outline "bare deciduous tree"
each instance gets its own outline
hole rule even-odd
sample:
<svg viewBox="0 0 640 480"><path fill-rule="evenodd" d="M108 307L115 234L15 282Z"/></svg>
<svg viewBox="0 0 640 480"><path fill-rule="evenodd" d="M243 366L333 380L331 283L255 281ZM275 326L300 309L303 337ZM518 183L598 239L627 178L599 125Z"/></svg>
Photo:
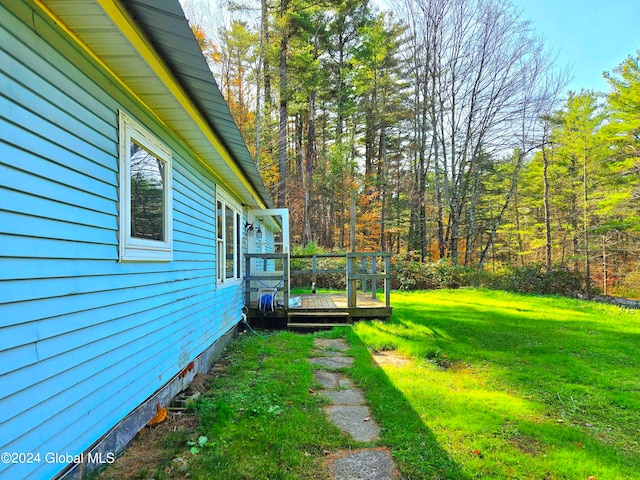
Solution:
<svg viewBox="0 0 640 480"><path fill-rule="evenodd" d="M430 135L431 142L422 141L421 146L432 157L433 183L437 208L437 232L440 255L458 263L461 229L476 222L465 217L475 211L469 208L473 189L483 169L475 167L483 157L500 158L515 150L512 188L505 193L505 202L490 228L485 253L489 247L515 188L518 173L527 153L539 144L539 117L549 110L563 87L562 76L553 76L553 57L546 51L541 40L534 35L528 22L522 20L517 9L507 0L407 0L403 8L419 10L412 18L415 43L423 47L414 53L423 57L414 64L423 70L424 102L428 105L429 119L420 135Z"/></svg>

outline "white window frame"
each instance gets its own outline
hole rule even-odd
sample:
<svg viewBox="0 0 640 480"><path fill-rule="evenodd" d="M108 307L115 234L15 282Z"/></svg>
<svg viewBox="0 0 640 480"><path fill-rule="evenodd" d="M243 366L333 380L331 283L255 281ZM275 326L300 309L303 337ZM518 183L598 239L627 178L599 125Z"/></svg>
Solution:
<svg viewBox="0 0 640 480"><path fill-rule="evenodd" d="M173 240L172 167L172 151L162 143L147 129L123 112L119 110L119 258L120 262L131 261L150 261L166 262L173 260ZM131 236L131 171L130 144L131 140L135 142L164 163L164 197L163 240L153 240Z"/></svg>
<svg viewBox="0 0 640 480"><path fill-rule="evenodd" d="M240 204L234 200L224 191L217 187L216 202L215 208L216 216L216 241L217 283L219 287L225 287L240 284L242 280L243 231L242 225L243 213ZM233 276L230 278L226 278L226 249L227 245L226 232L226 208L233 210L234 226L233 238L235 243L233 264L234 266ZM222 205L221 223L219 217L218 204Z"/></svg>

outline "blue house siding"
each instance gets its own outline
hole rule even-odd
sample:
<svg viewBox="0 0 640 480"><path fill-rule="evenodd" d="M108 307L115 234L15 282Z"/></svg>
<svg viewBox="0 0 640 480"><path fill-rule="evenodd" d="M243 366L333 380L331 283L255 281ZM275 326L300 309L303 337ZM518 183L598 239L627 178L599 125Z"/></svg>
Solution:
<svg viewBox="0 0 640 480"><path fill-rule="evenodd" d="M241 284L216 290L216 177L196 161L170 131L152 121L129 96L55 31L40 26L37 34L4 6L0 6L0 451L79 455L186 366L239 321L242 305ZM173 262L118 263L118 109L125 110L154 133L173 153ZM0 465L0 478L49 478L66 466L42 460L38 464ZM20 15L28 18L22 6Z"/></svg>

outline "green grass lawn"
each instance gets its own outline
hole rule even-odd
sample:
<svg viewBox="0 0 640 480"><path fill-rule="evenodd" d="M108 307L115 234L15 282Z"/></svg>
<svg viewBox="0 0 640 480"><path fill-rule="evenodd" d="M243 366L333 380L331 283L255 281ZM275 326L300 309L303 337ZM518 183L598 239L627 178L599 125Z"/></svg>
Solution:
<svg viewBox="0 0 640 480"><path fill-rule="evenodd" d="M266 480L281 479L327 479L323 465L325 453L354 445L334 426L326 420L321 407L326 403L323 397L312 394L315 386L311 365L307 360L312 348L313 336L287 332L271 332L259 337L247 332L231 343L224 357L225 370L211 385L210 389L196 406L196 413L202 417L198 434L207 437L206 445L195 455L191 456L189 472L192 479ZM199 436L193 435L192 442Z"/></svg>
<svg viewBox="0 0 640 480"><path fill-rule="evenodd" d="M614 307L562 298L528 296L466 289L392 294L393 316L391 322L360 322L354 326L315 335L347 337L352 346L349 353L355 357L354 366L345 372L365 391L372 413L383 429L380 444L390 447L403 479L526 479L627 480L640 478L640 311L630 311ZM309 361L314 336L272 331L267 337L244 333L230 345L207 392L197 402L196 413L201 419L198 431L178 432L167 440L163 464L141 470L138 478L177 478L185 476L170 465L176 455L189 460L188 471L191 479L327 479L326 453L363 446L346 437L327 421L321 409L325 401L318 394ZM372 359L380 351L410 359L403 364L379 367Z"/></svg>
<svg viewBox="0 0 640 480"><path fill-rule="evenodd" d="M364 387L377 417L385 427L384 441L393 448L396 459L407 478L580 479L640 479L640 312L563 298L527 296L467 289L393 294L393 322L357 323L349 337L362 348L353 375ZM372 368L368 351L393 349L413 359L409 366Z"/></svg>

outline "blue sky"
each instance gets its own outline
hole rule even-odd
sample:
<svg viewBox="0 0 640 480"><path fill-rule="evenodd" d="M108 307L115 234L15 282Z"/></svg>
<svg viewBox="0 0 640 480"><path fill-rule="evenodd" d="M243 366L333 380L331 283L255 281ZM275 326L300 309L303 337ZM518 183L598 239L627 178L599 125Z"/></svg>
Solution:
<svg viewBox="0 0 640 480"><path fill-rule="evenodd" d="M608 92L608 84L602 77L602 71L612 70L630 55L635 56L636 51L640 48L640 0L511 0L515 5L522 9L522 18L532 20L532 26L538 34L544 38L546 45L558 53L557 67L571 67L574 77L567 89L578 91L582 88L604 92Z"/></svg>

